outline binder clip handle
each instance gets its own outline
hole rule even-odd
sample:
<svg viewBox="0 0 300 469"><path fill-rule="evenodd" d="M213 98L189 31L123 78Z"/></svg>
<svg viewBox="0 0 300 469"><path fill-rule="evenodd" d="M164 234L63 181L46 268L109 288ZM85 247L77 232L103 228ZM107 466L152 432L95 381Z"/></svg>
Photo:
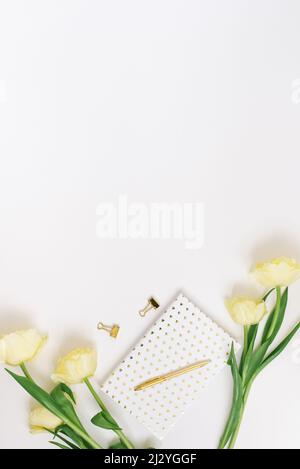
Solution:
<svg viewBox="0 0 300 469"><path fill-rule="evenodd" d="M152 296L148 301L147 305L146 305L143 309L139 310L139 314L141 317L145 317L148 312L152 309L157 309L159 306L159 304Z"/></svg>
<svg viewBox="0 0 300 469"><path fill-rule="evenodd" d="M111 337L116 338L119 332L120 327L116 324L115 324L111 326L104 325L102 322L99 322L97 326L98 330L103 330L107 332L108 332Z"/></svg>

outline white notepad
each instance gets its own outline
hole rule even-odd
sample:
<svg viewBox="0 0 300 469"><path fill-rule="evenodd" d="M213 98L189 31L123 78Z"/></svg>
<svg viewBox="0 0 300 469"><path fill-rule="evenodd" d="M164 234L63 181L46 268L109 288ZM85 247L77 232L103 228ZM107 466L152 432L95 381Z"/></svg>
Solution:
<svg viewBox="0 0 300 469"><path fill-rule="evenodd" d="M103 385L103 391L150 430L157 438L162 439L175 424L178 418L182 415L189 404L200 396L202 390L206 388L215 375L225 367L232 341L238 349L238 344L221 328L203 313L183 295L180 294L110 376ZM202 368L190 372L141 391L134 391L134 387L146 380L206 359L212 360L209 364Z"/></svg>

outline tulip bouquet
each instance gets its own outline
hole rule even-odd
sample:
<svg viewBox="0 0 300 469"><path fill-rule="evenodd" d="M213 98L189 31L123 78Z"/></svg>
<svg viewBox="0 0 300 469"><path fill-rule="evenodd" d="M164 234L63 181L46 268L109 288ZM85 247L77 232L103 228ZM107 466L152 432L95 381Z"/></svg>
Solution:
<svg viewBox="0 0 300 469"><path fill-rule="evenodd" d="M10 370L6 370L40 405L30 413L29 421L32 432L48 431L53 437L50 443L62 449L102 449L101 445L92 438L82 424L76 412L76 401L70 386L75 384L84 383L101 409L91 420L93 424L106 430L111 430L116 434L118 439L110 448L114 449L133 449L134 447L110 413L100 397L96 392L90 380L96 371L97 363L96 351L89 349L75 349L59 360L56 368L51 377L56 386L49 392L45 392L34 380L28 370L27 363L35 357L45 342L46 338L41 336L34 328L9 334L0 339L0 361L12 366L19 366L23 375L16 374Z"/></svg>
<svg viewBox="0 0 300 469"><path fill-rule="evenodd" d="M232 346L228 362L231 368L234 388L231 412L219 443L219 448L234 448L249 393L255 379L262 370L282 352L300 327L300 321L291 331L277 346L270 351L271 346L277 337L284 319L288 300L288 286L295 281L300 278L300 266L295 260L282 257L271 261L257 264L252 271L252 276L267 290L263 297L259 299L239 297L232 298L226 301L227 308L233 320L244 327L244 344L239 366ZM268 313L267 303L270 299L275 294L275 302ZM268 316L259 336L259 324L266 315Z"/></svg>
<svg viewBox="0 0 300 469"><path fill-rule="evenodd" d="M28 370L27 363L36 357L46 340L35 329L13 332L0 338L0 361L12 366L18 366L23 374L18 374L6 369L13 379L40 404L30 413L29 422L32 431L48 431L52 437L51 443L62 449L101 449L102 445L91 437L81 422L76 412L76 401L71 386L84 383L99 407L99 411L90 421L95 425L103 429L113 431L118 439L109 447L113 449L130 449L134 448L93 387L91 379L96 370L97 364L96 352L91 349L75 349L59 360L51 377L55 385L50 392L45 391L35 381ZM226 306L233 320L244 327L244 345L239 365L232 345L228 361L233 376L233 395L232 406L228 420L219 443L219 448L233 448L237 438L248 396L255 379L262 370L282 352L300 327L299 321L289 334L274 347L273 344L278 335L284 319L287 306L289 285L300 277L300 265L292 259L280 258L269 262L257 264L252 273L256 280L266 288L266 292L262 298L252 298L236 297L226 300ZM266 315L267 317L262 328L258 328ZM271 297L275 295L275 299L269 308Z"/></svg>

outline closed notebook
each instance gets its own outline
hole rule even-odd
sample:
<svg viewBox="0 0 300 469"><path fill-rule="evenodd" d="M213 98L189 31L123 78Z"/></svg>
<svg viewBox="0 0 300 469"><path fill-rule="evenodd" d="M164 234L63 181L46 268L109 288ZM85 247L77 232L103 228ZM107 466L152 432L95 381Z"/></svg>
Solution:
<svg viewBox="0 0 300 469"><path fill-rule="evenodd" d="M163 438L175 424L178 419L192 402L200 397L202 390L206 388L215 376L225 367L232 341L237 349L239 346L227 333L201 311L181 293L114 371L102 386L103 391L140 422L159 439ZM211 361L206 366L140 391L134 391L135 386L151 378L177 370L186 366L206 359Z"/></svg>

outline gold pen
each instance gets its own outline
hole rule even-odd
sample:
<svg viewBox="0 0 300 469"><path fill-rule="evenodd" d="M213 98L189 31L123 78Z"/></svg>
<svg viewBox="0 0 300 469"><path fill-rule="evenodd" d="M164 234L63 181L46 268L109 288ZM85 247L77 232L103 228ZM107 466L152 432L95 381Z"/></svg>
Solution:
<svg viewBox="0 0 300 469"><path fill-rule="evenodd" d="M182 368L150 379L138 385L134 388L135 391L139 391L155 385L165 381L182 375L186 373L200 368L206 366L209 362L210 364L210 360L203 360L205 361L200 361Z"/></svg>

